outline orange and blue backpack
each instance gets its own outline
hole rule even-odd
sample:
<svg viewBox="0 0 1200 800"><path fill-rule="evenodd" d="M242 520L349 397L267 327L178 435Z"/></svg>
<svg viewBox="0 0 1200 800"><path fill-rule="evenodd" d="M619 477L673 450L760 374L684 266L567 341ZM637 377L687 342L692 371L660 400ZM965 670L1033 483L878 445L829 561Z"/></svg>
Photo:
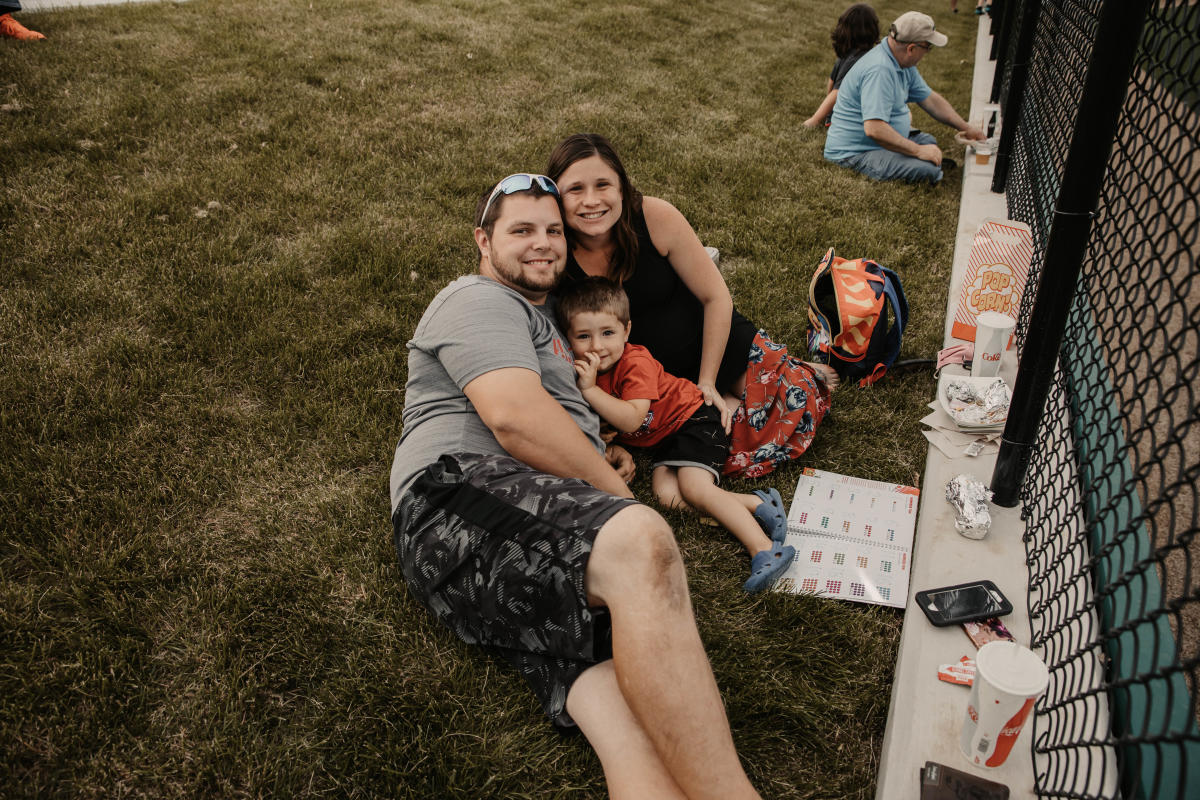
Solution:
<svg viewBox="0 0 1200 800"><path fill-rule="evenodd" d="M879 380L894 363L899 353L904 329L909 317L908 305L897 274L869 259L848 260L835 256L830 247L818 266L809 286L809 313L808 348L814 360L831 365L843 379L858 380L860 386L868 386Z"/></svg>

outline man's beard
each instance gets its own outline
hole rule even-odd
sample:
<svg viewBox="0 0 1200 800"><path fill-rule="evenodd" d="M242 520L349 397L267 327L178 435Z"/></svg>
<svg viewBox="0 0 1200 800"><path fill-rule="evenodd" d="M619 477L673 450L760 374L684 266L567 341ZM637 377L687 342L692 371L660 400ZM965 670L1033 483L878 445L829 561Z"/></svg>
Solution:
<svg viewBox="0 0 1200 800"><path fill-rule="evenodd" d="M493 272L505 282L518 289L537 294L546 294L557 286L562 273L562 268L551 274L544 273L540 271L535 275L528 274L519 260L514 264L501 262L495 258L495 253L491 252L489 256Z"/></svg>

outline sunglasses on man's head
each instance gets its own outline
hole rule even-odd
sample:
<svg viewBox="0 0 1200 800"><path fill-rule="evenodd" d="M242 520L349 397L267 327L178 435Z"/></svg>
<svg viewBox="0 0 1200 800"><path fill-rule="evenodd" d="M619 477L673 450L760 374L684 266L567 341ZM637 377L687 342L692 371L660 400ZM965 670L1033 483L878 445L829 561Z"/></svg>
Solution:
<svg viewBox="0 0 1200 800"><path fill-rule="evenodd" d="M486 220L491 204L499 194L507 195L530 190L535 182L544 191L555 196L561 195L554 181L545 175L525 173L518 173L506 177L497 184L490 195L480 218L481 222Z"/></svg>

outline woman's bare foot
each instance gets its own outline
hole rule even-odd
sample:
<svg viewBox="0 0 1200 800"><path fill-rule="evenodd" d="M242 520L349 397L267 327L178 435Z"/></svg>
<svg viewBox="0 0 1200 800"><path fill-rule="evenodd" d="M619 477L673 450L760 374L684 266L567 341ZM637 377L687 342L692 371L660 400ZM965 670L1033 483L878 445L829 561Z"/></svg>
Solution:
<svg viewBox="0 0 1200 800"><path fill-rule="evenodd" d="M840 378L835 370L831 367L827 365L813 362L804 362L809 368L813 370L815 377L827 386L831 392L837 389L840 382Z"/></svg>

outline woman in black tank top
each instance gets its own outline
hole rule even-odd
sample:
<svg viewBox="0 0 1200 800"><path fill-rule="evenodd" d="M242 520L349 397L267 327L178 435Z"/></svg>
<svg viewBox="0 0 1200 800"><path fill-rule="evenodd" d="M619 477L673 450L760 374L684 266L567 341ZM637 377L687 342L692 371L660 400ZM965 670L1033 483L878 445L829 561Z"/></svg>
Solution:
<svg viewBox="0 0 1200 800"><path fill-rule="evenodd" d="M769 341L757 327L734 309L728 287L689 223L673 205L659 198L642 196L632 185L612 145L599 134L576 134L562 141L552 153L546 173L559 185L569 240L568 262L562 281L575 282L593 274L620 282L629 297L632 327L629 341L645 346L669 373L696 382L708 404L734 414L731 464L742 446L751 448L738 467L727 465L727 472L766 474L777 464L802 453L828 407L829 390L836 385L837 374L826 365L805 364L786 355L786 349ZM806 419L780 420L755 405L797 406L799 395L806 396L803 409L791 408L789 415L808 415ZM762 389L747 386L748 374L775 393L792 390L787 403L749 397ZM790 433L794 428L807 429L802 443L794 436L772 436L780 425ZM796 363L803 374L797 375L789 362L780 374L780 358ZM798 383L809 384L800 394L793 390Z"/></svg>

